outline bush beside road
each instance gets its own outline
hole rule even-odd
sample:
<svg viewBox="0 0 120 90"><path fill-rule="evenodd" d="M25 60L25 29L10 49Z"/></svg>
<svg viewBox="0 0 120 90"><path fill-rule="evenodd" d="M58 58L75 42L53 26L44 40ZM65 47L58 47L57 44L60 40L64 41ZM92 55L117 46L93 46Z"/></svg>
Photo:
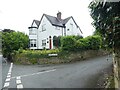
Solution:
<svg viewBox="0 0 120 90"><path fill-rule="evenodd" d="M18 53L14 56L13 60L14 59L13 61L17 64L55 64L68 63L72 62L81 61L91 58L99 56L102 56L108 54L108 52L103 50L90 50L82 52L68 52L56 50L52 50L52 52L50 51L42 51L42 54L41 51L24 51L20 53ZM56 56L49 56L49 53L54 53L58 55ZM43 53L44 52L46 53Z"/></svg>

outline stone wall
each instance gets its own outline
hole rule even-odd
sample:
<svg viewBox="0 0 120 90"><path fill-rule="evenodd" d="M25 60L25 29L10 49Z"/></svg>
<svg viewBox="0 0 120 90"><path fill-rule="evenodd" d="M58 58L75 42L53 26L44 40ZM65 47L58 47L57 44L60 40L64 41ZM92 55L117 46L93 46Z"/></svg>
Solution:
<svg viewBox="0 0 120 90"><path fill-rule="evenodd" d="M73 62L86 60L87 59L96 57L101 56L108 54L108 52L103 50L98 50L100 51L96 50L87 50L89 51L79 52L73 52L75 53L71 52L70 51L69 55L67 55L59 56L59 53L58 56L53 57L55 56L51 57L45 58L36 58L38 59L33 58L31 59L32 60L28 59L28 57L21 57L18 59L16 59L16 62L20 64L55 64L68 63Z"/></svg>

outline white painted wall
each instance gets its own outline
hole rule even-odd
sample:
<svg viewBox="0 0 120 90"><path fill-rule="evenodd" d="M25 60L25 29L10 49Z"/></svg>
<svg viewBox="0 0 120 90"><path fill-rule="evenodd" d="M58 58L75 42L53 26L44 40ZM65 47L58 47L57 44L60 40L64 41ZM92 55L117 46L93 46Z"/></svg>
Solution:
<svg viewBox="0 0 120 90"><path fill-rule="evenodd" d="M79 29L74 22L72 18L66 23L66 35L81 35L81 33ZM71 26L71 24L72 24L72 25ZM69 29L69 30L68 31L68 29Z"/></svg>
<svg viewBox="0 0 120 90"><path fill-rule="evenodd" d="M36 23L34 22L33 21L32 27L37 27Z"/></svg>
<svg viewBox="0 0 120 90"><path fill-rule="evenodd" d="M49 49L49 36L51 36L52 44L52 50L54 48L53 45L53 37L56 36L64 36L64 28L60 27L53 26L48 19L44 16L43 17L39 27L36 31L37 33L37 35L29 35L29 38L32 39L37 39L37 47L32 47L34 48L31 47L30 49L43 49L45 47L47 49ZM81 35L81 31L80 33L79 27L78 29L72 18L66 23L66 35ZM42 40L46 39L44 40L46 40L46 46L42 46ZM47 29L44 31L42 31L42 25L46 25L44 27ZM36 27L36 24L34 23L33 22L33 26ZM68 28L69 30L70 31L67 30Z"/></svg>
<svg viewBox="0 0 120 90"><path fill-rule="evenodd" d="M53 36L60 36L61 35L62 37L62 28L59 29L61 30L56 29L56 26L53 26L48 20L45 16L44 16L38 29L38 43L39 41L38 46L39 46L38 49L43 49L44 47L42 45L42 40L46 39L46 49L49 49L49 36L51 36L52 44L52 50L54 48L53 45ZM42 25L45 25L46 31L42 31ZM47 44L47 42L48 42L48 43Z"/></svg>
<svg viewBox="0 0 120 90"><path fill-rule="evenodd" d="M30 31L29 32L29 39L36 39L37 41L37 28L31 28L28 30L31 30L32 30L33 34L30 34ZM33 24L31 27L37 27L37 26L34 21ZM37 49L37 47L30 47L30 49ZM38 42L36 42L36 46L38 46L38 43L37 45Z"/></svg>

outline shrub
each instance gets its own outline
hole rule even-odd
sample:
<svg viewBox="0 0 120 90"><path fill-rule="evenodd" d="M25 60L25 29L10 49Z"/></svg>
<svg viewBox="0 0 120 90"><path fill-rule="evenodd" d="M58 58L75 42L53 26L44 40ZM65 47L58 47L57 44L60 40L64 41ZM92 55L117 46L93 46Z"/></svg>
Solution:
<svg viewBox="0 0 120 90"><path fill-rule="evenodd" d="M87 37L89 45L89 49L96 50L100 49L101 47L101 42L102 44L101 37L97 35L93 35L95 36L89 36Z"/></svg>
<svg viewBox="0 0 120 90"><path fill-rule="evenodd" d="M91 50L97 50L101 48L102 40L100 36L96 35L92 36L89 36L85 38L81 38L78 36L66 36L61 38L61 46L62 50L72 51L76 51Z"/></svg>
<svg viewBox="0 0 120 90"><path fill-rule="evenodd" d="M73 34L73 38L75 38L77 40L84 38L83 37L79 35L75 36Z"/></svg>
<svg viewBox="0 0 120 90"><path fill-rule="evenodd" d="M16 52L15 59L19 58L19 56L22 57L28 57L26 59L30 60L36 58L34 59L43 58L48 58L48 54L58 53L61 52L57 49L53 49L55 50L24 50L21 52L16 51L18 52Z"/></svg>
<svg viewBox="0 0 120 90"><path fill-rule="evenodd" d="M10 31L8 32L4 31L6 32L2 32L2 53L5 58L6 56L9 61L13 60L12 59L12 53L15 51L19 51L17 50L21 51L18 49L24 49L28 48L29 40L28 36L25 34L21 32Z"/></svg>
<svg viewBox="0 0 120 90"><path fill-rule="evenodd" d="M75 47L76 40L74 40L76 39L72 37L74 36L64 36L66 37L62 37L61 40L61 46L63 50L74 51Z"/></svg>
<svg viewBox="0 0 120 90"><path fill-rule="evenodd" d="M82 38L84 39L80 39L77 41L81 44L79 45L82 46L82 50L89 50L89 40L86 38Z"/></svg>
<svg viewBox="0 0 120 90"><path fill-rule="evenodd" d="M84 39L79 39L81 40L77 40L75 47L75 50L78 51L82 51L87 49L87 44L86 44Z"/></svg>

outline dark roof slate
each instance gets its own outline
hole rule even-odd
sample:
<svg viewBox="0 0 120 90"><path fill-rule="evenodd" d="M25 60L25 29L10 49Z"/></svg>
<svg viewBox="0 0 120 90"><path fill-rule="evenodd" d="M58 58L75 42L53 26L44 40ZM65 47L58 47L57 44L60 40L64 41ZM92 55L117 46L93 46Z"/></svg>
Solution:
<svg viewBox="0 0 120 90"><path fill-rule="evenodd" d="M69 17L63 20L63 24L66 24L69 20L71 17Z"/></svg>
<svg viewBox="0 0 120 90"><path fill-rule="evenodd" d="M50 21L52 25L63 27L63 20L60 20L56 17L45 14L44 14L49 21Z"/></svg>
<svg viewBox="0 0 120 90"><path fill-rule="evenodd" d="M35 20L33 21L35 22L38 27L40 23L40 21L36 20Z"/></svg>
<svg viewBox="0 0 120 90"><path fill-rule="evenodd" d="M44 13L40 21L36 20L33 20L33 24L35 22L37 26L37 28L38 28L40 24L43 17L44 16L49 20L52 25L61 27L65 27L65 24L72 18L77 27L79 28L79 27L72 16L69 17L64 19L59 20L57 17L52 16L45 14Z"/></svg>

